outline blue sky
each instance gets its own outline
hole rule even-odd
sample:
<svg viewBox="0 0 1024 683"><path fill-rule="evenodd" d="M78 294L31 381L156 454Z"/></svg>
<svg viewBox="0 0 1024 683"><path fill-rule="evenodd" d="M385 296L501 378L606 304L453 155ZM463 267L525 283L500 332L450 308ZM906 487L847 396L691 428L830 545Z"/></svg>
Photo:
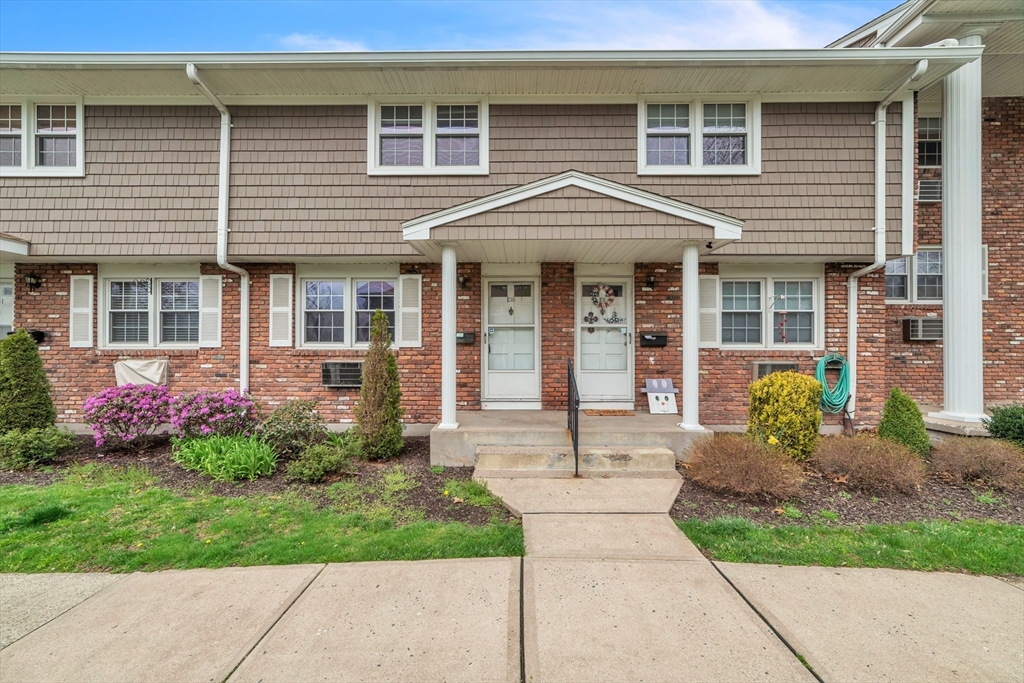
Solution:
<svg viewBox="0 0 1024 683"><path fill-rule="evenodd" d="M573 1L565 0L501 2L329 2L308 0L284 1L184 1L0 0L0 51L191 51L557 49L720 49L820 47L899 4L899 0L737 0Z"/></svg>

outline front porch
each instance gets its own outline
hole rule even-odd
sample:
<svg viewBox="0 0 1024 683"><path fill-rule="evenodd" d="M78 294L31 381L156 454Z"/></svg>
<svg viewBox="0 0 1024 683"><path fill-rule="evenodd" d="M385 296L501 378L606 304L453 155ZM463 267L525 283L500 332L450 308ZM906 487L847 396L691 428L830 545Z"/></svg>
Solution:
<svg viewBox="0 0 1024 683"><path fill-rule="evenodd" d="M459 411L456 416L458 429L431 428L430 435L431 465L472 466L476 463L476 450L480 446L527 447L571 447L566 410L490 410L486 411ZM713 433L680 429L678 415L653 414L636 411L632 416L600 417L587 415L581 409L579 427L580 448L667 448L673 452L677 460L682 459L684 452L695 439L705 438Z"/></svg>

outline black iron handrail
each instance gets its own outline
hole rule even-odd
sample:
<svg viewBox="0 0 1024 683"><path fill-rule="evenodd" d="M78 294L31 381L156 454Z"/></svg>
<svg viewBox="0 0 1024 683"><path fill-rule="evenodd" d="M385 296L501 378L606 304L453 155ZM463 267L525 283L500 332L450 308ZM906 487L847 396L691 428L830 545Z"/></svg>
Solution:
<svg viewBox="0 0 1024 683"><path fill-rule="evenodd" d="M567 427L570 434L573 448L575 463L575 469L574 476L579 476L579 413L580 399L573 366L571 358L568 363Z"/></svg>

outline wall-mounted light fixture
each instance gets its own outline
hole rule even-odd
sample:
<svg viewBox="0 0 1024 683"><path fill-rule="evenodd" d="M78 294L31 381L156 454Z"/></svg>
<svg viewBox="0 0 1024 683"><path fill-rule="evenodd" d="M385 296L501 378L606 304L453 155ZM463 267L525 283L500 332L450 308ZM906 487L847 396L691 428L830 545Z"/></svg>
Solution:
<svg viewBox="0 0 1024 683"><path fill-rule="evenodd" d="M466 289L469 280L468 276L464 275L459 275L457 279L460 287L460 289Z"/></svg>
<svg viewBox="0 0 1024 683"><path fill-rule="evenodd" d="M33 272L25 275L24 280L30 291L34 291L38 289L41 285L42 279L38 275Z"/></svg>
<svg viewBox="0 0 1024 683"><path fill-rule="evenodd" d="M655 285L656 281L656 276L653 274L649 274L647 277L647 283L648 287L653 289Z"/></svg>

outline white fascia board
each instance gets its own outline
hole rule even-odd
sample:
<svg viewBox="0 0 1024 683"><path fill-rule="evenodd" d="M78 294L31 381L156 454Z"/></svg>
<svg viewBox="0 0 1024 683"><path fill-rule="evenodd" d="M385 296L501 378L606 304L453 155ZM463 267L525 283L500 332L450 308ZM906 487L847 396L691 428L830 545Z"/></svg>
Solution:
<svg viewBox="0 0 1024 683"><path fill-rule="evenodd" d="M879 35L883 33L907 14L914 14L926 0L911 0L895 7L884 14L857 28L826 46L830 49L841 48L848 43L855 42L873 31L877 31Z"/></svg>
<svg viewBox="0 0 1024 683"><path fill-rule="evenodd" d="M0 253L7 255L24 257L29 255L29 243L20 240L4 237L0 237Z"/></svg>
<svg viewBox="0 0 1024 683"><path fill-rule="evenodd" d="M406 241L429 240L432 228L512 204L570 186L575 186L714 228L714 239L739 239L742 231L743 221L715 212L576 171L567 172L472 201L403 223L403 236Z"/></svg>
<svg viewBox="0 0 1024 683"><path fill-rule="evenodd" d="M955 47L900 47L883 50L871 48L836 49L832 48L769 50L639 51L485 51L332 53L328 52L199 53L56 53L0 52L0 65L4 68L71 68L184 69L185 64L194 63L209 69L230 69L248 66L293 68L299 66L330 68L349 66L357 68L483 66L565 66L574 65L597 66L759 66L859 64L915 62L922 59L968 63L981 56L981 47L959 46Z"/></svg>

